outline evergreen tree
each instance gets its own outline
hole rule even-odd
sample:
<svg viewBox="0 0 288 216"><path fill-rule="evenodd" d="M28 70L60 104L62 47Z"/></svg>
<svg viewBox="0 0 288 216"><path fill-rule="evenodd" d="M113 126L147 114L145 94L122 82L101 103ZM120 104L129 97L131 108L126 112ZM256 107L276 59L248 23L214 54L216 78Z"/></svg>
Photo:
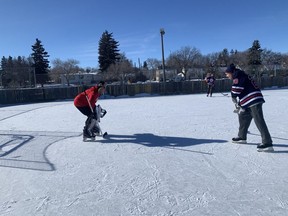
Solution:
<svg viewBox="0 0 288 216"><path fill-rule="evenodd" d="M1 60L1 76L0 74L1 78L1 86L3 86L5 88L7 85L6 81L6 77L7 71L6 73L7 65L7 59L3 56Z"/></svg>
<svg viewBox="0 0 288 216"><path fill-rule="evenodd" d="M260 44L258 40L254 40L252 47L248 49L248 65L250 69L252 74L257 76L258 77L260 76L259 72L260 74L259 68L262 63L261 58L261 53L263 50L261 48Z"/></svg>
<svg viewBox="0 0 288 216"><path fill-rule="evenodd" d="M103 72L107 71L107 70L111 64L115 64L120 58L119 49L118 50L119 43L113 37L113 33L110 33L106 30L102 35L102 36L99 42L98 55L99 53L98 61L99 65L99 69Z"/></svg>
<svg viewBox="0 0 288 216"><path fill-rule="evenodd" d="M9 86L13 79L12 80L13 70L13 59L10 55L8 58L6 58L3 56L1 60L1 66L2 70L1 77L2 80L1 81L4 88L7 88Z"/></svg>
<svg viewBox="0 0 288 216"><path fill-rule="evenodd" d="M143 64L143 68L148 70L148 65L146 61L144 61Z"/></svg>
<svg viewBox="0 0 288 216"><path fill-rule="evenodd" d="M18 56L17 58L12 58L10 55L7 59L3 56L1 60L1 77L0 86L1 84L5 87L3 88L12 87L25 87L29 84L31 83L31 68L29 64L28 60L25 59L25 57Z"/></svg>
<svg viewBox="0 0 288 216"><path fill-rule="evenodd" d="M227 49L228 48L224 48L222 52L219 54L218 59L218 65L222 67L227 67L228 65L229 57L229 53Z"/></svg>
<svg viewBox="0 0 288 216"><path fill-rule="evenodd" d="M34 61L33 67L35 68L36 80L38 84L39 82L42 86L43 88L44 83L49 79L48 74L49 63L48 59L49 55L48 54L43 47L42 42L36 38L36 41L34 45L32 45L32 49L33 53L31 55Z"/></svg>

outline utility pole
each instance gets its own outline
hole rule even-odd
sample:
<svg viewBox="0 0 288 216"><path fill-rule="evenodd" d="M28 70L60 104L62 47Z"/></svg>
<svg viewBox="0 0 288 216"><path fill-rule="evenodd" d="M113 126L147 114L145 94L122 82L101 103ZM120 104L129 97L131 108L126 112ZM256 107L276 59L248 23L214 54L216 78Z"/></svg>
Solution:
<svg viewBox="0 0 288 216"><path fill-rule="evenodd" d="M165 68L165 64L164 51L164 47L163 36L165 33L164 28L161 28L160 31L161 38L162 54L162 63L163 73L164 89L164 94L166 94L166 79Z"/></svg>
<svg viewBox="0 0 288 216"><path fill-rule="evenodd" d="M160 31L161 39L162 53L162 61L163 75L164 83L166 83L166 79L165 68L165 64L164 51L164 47L163 36L165 33L164 28L161 28Z"/></svg>

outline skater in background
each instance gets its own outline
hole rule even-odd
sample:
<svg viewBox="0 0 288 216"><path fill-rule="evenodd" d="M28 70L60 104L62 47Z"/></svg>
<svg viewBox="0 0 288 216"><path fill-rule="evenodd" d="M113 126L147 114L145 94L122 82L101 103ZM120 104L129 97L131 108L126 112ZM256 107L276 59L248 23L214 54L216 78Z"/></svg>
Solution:
<svg viewBox="0 0 288 216"><path fill-rule="evenodd" d="M215 79L213 74L210 73L209 72L205 78L205 80L207 84L208 89L207 90L207 98L210 94L210 97L212 97L212 95L215 83Z"/></svg>
<svg viewBox="0 0 288 216"><path fill-rule="evenodd" d="M274 151L271 137L265 121L264 119L262 107L263 103L265 102L262 94L260 88L256 84L254 80L247 74L243 71L234 66L236 65L232 64L228 66L225 72L227 78L233 80L231 92L232 100L238 108L239 129L237 138L232 138L232 142L237 143L246 143L248 129L253 118L256 125L261 135L262 143L257 146L257 151Z"/></svg>
<svg viewBox="0 0 288 216"><path fill-rule="evenodd" d="M83 131L83 138L87 137L90 138L95 138L95 134L93 133L93 129L97 122L96 102L99 98L105 91L105 87L106 83L104 81L100 81L97 85L92 87L77 95L74 100L74 104L77 109L84 115L87 116L87 120L85 121L85 125Z"/></svg>

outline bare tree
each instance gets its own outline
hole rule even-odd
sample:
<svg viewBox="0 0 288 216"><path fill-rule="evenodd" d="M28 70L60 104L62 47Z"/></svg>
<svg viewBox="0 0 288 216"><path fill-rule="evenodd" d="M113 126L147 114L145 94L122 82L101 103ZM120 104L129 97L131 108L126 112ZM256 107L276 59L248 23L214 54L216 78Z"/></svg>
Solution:
<svg viewBox="0 0 288 216"><path fill-rule="evenodd" d="M203 64L204 70L207 73L213 73L215 76L219 70L218 60L219 56L219 53L212 53L207 55L206 55L204 59L203 57L204 66ZM222 77L221 74L220 77ZM216 75L215 77L217 77ZM204 80L204 77L203 78Z"/></svg>
<svg viewBox="0 0 288 216"><path fill-rule="evenodd" d="M269 75L269 73L271 74L273 73L276 77L276 71L279 67L280 66L282 61L281 56L281 54L279 53L272 52L271 50L263 49L262 54L261 52L261 57L263 65L263 70L267 70Z"/></svg>
<svg viewBox="0 0 288 216"><path fill-rule="evenodd" d="M124 83L129 75L129 74L133 73L133 67L131 66L131 62L127 61L129 60L124 60L122 61L116 62L115 64L111 64L107 70L105 79L106 78L108 80L118 80L122 82L120 83Z"/></svg>
<svg viewBox="0 0 288 216"><path fill-rule="evenodd" d="M66 81L68 86L70 86L70 79L71 75L78 73L79 69L78 65L79 63L79 61L74 59L68 59L67 61L63 61L59 59L56 59L52 61L52 63L53 67L51 71L51 76L55 79L59 79L60 76L64 77Z"/></svg>
<svg viewBox="0 0 288 216"><path fill-rule="evenodd" d="M160 60L153 58L148 58L146 61L148 69L150 70L154 70L158 69L161 65L162 64Z"/></svg>
<svg viewBox="0 0 288 216"><path fill-rule="evenodd" d="M149 80L153 80L155 77L156 70L160 67L162 63L161 62L161 61L154 58L149 58L146 60L148 71L148 73L147 73Z"/></svg>
<svg viewBox="0 0 288 216"><path fill-rule="evenodd" d="M201 57L202 56L200 52L197 48L188 46L182 48L178 51L171 53L169 57L168 56L167 65L168 67L173 68L177 70L177 73L182 73L184 76L186 80L187 78L187 71L192 68L198 64L199 64L199 60Z"/></svg>

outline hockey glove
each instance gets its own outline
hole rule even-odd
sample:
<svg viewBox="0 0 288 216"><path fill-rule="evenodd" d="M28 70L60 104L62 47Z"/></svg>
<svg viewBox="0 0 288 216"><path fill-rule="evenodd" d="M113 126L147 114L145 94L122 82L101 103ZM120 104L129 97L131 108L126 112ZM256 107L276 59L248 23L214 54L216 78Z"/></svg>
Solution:
<svg viewBox="0 0 288 216"><path fill-rule="evenodd" d="M108 112L104 109L102 109L101 112L101 116L99 117L103 118L107 113Z"/></svg>
<svg viewBox="0 0 288 216"><path fill-rule="evenodd" d="M238 104L237 98L236 97L232 97L232 101L235 105Z"/></svg>
<svg viewBox="0 0 288 216"><path fill-rule="evenodd" d="M242 108L242 107L237 104L235 104L235 108L233 112L239 114L240 114L246 111L246 110Z"/></svg>
<svg viewBox="0 0 288 216"><path fill-rule="evenodd" d="M238 114L240 114L246 111L244 108L240 107Z"/></svg>
<svg viewBox="0 0 288 216"><path fill-rule="evenodd" d="M234 108L233 112L238 114L240 109L240 107L236 102L235 104L235 110Z"/></svg>

